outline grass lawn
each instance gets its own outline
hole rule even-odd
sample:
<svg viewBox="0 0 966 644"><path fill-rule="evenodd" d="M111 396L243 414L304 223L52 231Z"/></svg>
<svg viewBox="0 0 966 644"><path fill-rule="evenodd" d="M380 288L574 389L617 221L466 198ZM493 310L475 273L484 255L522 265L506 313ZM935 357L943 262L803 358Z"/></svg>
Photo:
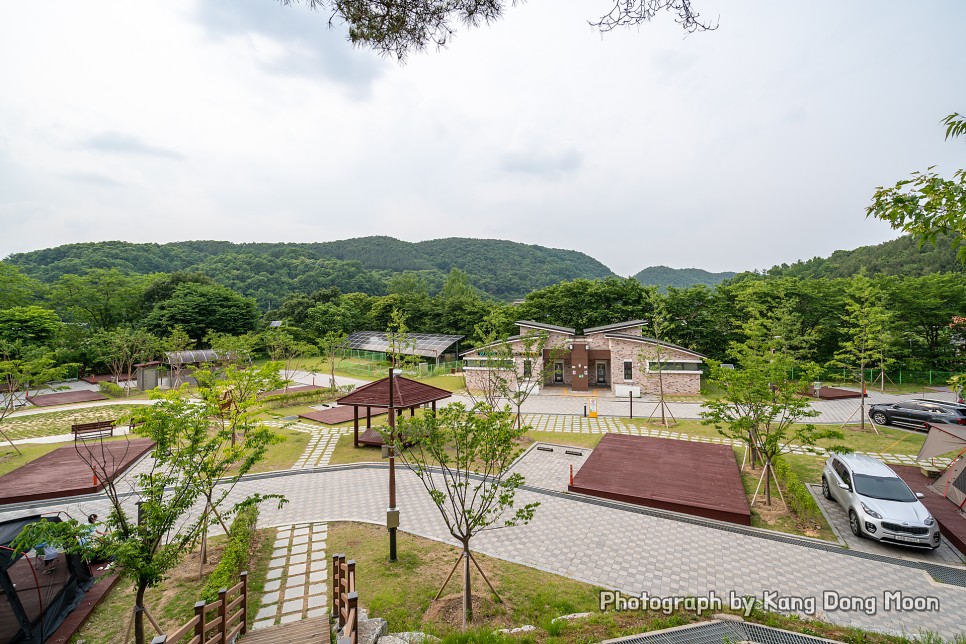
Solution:
<svg viewBox="0 0 966 644"><path fill-rule="evenodd" d="M25 444L18 446L22 454L18 454L9 444L4 443L0 448L0 476L8 473L58 448L63 446L63 444Z"/></svg>
<svg viewBox="0 0 966 644"><path fill-rule="evenodd" d="M11 440L40 437L70 433L71 425L106 420L114 420L124 415L136 406L122 405L108 405L78 409L54 411L43 413L24 415L15 414L4 419L0 427Z"/></svg>
<svg viewBox="0 0 966 644"><path fill-rule="evenodd" d="M257 463L252 469L252 473L290 469L305 450L311 437L310 433L287 429L281 429L273 428L273 432L285 439L281 443L269 445L265 458Z"/></svg>
<svg viewBox="0 0 966 644"><path fill-rule="evenodd" d="M209 564L205 565L203 579L198 581L199 563L197 551L187 555L159 587L148 589L145 596L145 604L163 628L170 631L179 627L193 617L193 605L201 599L201 593L208 575L219 560L227 539L222 535L209 539ZM133 605L134 595L132 584L122 578L96 608L80 630L72 637L71 642L83 641L89 644L115 644L123 641ZM257 531L259 535L249 569L249 625L251 625L258 608L271 555L275 529ZM146 637L149 642L155 635L153 627L145 619Z"/></svg>
<svg viewBox="0 0 966 644"><path fill-rule="evenodd" d="M679 612L669 615L653 612L602 612L598 610L599 588L542 571L478 554L474 556L503 599L503 605L495 602L475 568L471 576L476 617L471 632L459 634L461 611L461 586L455 575L438 603L432 600L458 557L458 548L402 532L398 533L399 560L394 565L387 562L388 542L384 527L358 523L330 523L328 534L329 549L356 561L357 586L361 605L368 608L370 615L387 619L390 632L420 630L444 637L443 644L500 643L508 642L588 643L691 623L703 620L692 613ZM870 644L898 644L912 641L904 638L869 633L819 622L755 611L749 620L780 628L840 640ZM537 626L538 630L512 637L492 634L494 628L517 627L525 624ZM577 612L592 613L589 617L568 622L551 623L553 618Z"/></svg>

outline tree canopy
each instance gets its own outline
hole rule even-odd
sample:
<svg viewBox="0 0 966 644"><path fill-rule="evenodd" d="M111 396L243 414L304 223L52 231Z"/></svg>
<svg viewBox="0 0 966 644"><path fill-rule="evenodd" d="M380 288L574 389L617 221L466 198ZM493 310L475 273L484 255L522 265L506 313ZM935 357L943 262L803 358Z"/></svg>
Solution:
<svg viewBox="0 0 966 644"><path fill-rule="evenodd" d="M518 4L516 0L397 0L281 0L282 4L287 5L303 2L311 8L329 12L331 25L337 18L348 24L348 38L353 44L370 48L382 54L394 56L401 61L410 53L424 50L430 46L443 47L454 35L458 25L473 27L490 23L502 17L508 5ZM701 19L700 14L693 9L691 0L610 0L611 9L589 23L603 33L620 27L633 26L651 20L661 12L675 13L677 23L688 33L715 29L717 25Z"/></svg>

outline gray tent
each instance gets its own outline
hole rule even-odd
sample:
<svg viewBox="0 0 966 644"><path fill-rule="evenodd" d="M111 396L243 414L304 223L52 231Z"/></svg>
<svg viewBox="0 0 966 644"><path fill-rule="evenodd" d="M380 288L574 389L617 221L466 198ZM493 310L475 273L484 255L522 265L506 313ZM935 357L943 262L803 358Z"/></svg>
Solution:
<svg viewBox="0 0 966 644"><path fill-rule="evenodd" d="M947 424L930 424L928 434L916 460L926 460L958 449L960 457L966 449L966 426ZM966 505L966 459L958 458L949 467L937 483L937 487L941 485L945 496L961 509Z"/></svg>

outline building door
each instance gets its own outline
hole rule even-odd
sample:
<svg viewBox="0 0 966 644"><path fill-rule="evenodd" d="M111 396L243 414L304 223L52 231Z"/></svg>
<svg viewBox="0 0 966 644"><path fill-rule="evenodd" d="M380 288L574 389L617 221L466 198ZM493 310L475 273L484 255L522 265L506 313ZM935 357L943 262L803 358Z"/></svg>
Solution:
<svg viewBox="0 0 966 644"><path fill-rule="evenodd" d="M606 385L607 380L606 375L607 370L605 362L598 361L596 364L596 384L601 385Z"/></svg>
<svg viewBox="0 0 966 644"><path fill-rule="evenodd" d="M562 361L554 361L554 368L553 383L564 383L564 373L563 368L564 366Z"/></svg>

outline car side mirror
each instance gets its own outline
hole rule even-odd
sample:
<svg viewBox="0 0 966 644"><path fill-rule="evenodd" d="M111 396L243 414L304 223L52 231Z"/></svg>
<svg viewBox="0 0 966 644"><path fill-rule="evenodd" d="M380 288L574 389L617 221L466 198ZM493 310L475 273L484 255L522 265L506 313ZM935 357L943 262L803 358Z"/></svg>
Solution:
<svg viewBox="0 0 966 644"><path fill-rule="evenodd" d="M844 483L839 483L839 487L842 489L846 490L851 491L851 490L850 486L846 483L842 482Z"/></svg>
<svg viewBox="0 0 966 644"><path fill-rule="evenodd" d="M921 492L916 492L915 494L918 499L922 499L925 498L925 494Z"/></svg>

